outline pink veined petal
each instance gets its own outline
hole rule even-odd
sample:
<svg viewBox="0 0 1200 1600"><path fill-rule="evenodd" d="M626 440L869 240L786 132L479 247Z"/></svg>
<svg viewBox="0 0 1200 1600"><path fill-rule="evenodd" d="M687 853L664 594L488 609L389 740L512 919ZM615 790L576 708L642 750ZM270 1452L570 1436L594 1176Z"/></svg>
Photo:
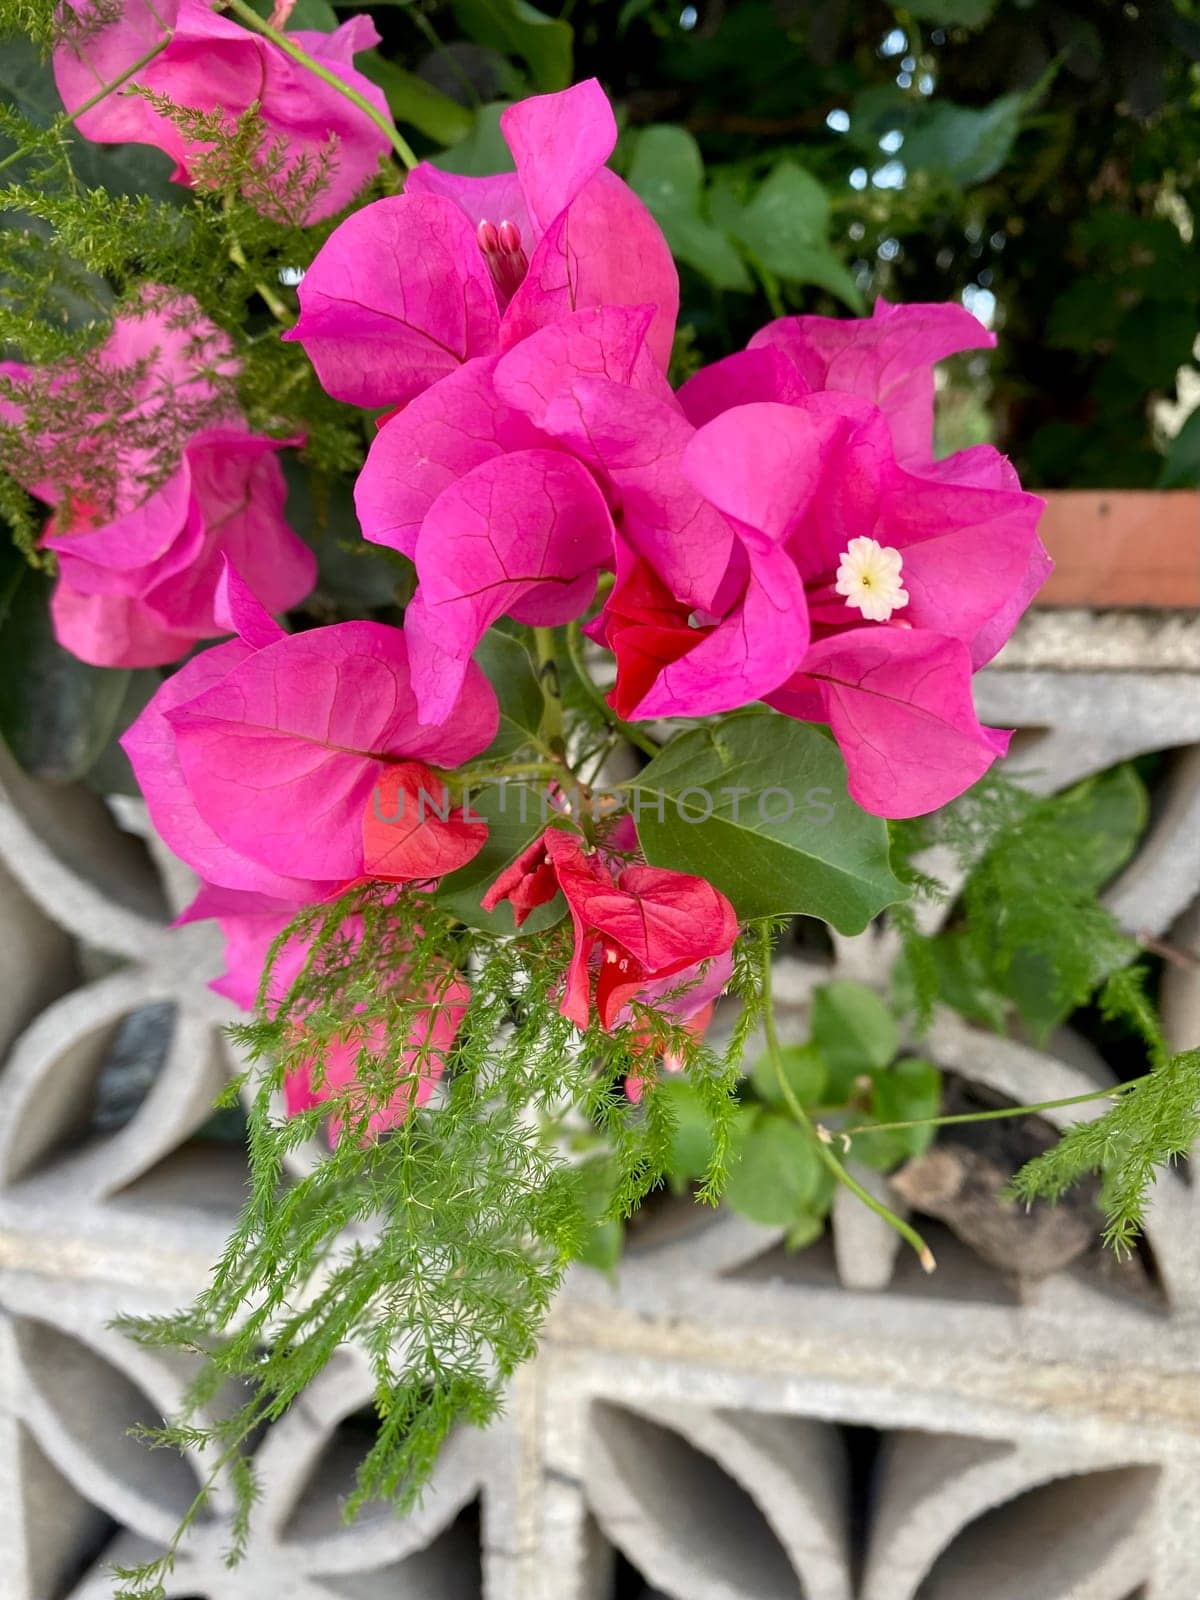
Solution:
<svg viewBox="0 0 1200 1600"><path fill-rule="evenodd" d="M500 320L494 287L468 218L455 203L439 195L418 193L386 198L360 209L341 223L315 257L298 290L302 316L282 337L302 343L329 395L367 408L406 401L475 356L494 353Z"/></svg>
<svg viewBox="0 0 1200 1600"><path fill-rule="evenodd" d="M602 494L585 467L561 452L539 449L508 453L485 462L445 490L425 518L416 545L420 605L405 618L412 649L413 680L423 721L437 724L449 715L473 650L491 623L506 613L531 625L556 625L578 616L590 602L598 571L612 562L612 522Z"/></svg>
<svg viewBox="0 0 1200 1600"><path fill-rule="evenodd" d="M600 306L577 312L531 334L501 357L495 367L493 380L497 396L525 414L533 425L543 428L549 407L582 377L599 377L637 388L650 388L660 394L661 373L643 358L646 336L655 313L652 306Z"/></svg>
<svg viewBox="0 0 1200 1600"><path fill-rule="evenodd" d="M50 611L56 639L62 647L81 660L95 666L133 668L165 665L181 659L194 646L194 636L172 632L141 599L119 594L81 594L61 576L51 598Z"/></svg>
<svg viewBox="0 0 1200 1600"><path fill-rule="evenodd" d="M494 387L495 357L470 361L412 400L377 432L355 486L355 505L365 538L413 557L421 523L441 492L480 464L508 450L534 447L546 442L525 416L501 400Z"/></svg>
<svg viewBox="0 0 1200 1600"><path fill-rule="evenodd" d="M772 345L786 353L813 389L829 389L855 394L878 405L888 417L898 460L921 464L931 460L934 398L933 364L961 350L993 347L996 339L965 308L955 303L891 305L879 298L871 318L837 319L809 316L782 318L768 324L749 341L750 350Z"/></svg>
<svg viewBox="0 0 1200 1600"><path fill-rule="evenodd" d="M501 329L501 344L506 350L531 333L578 310L598 305L655 305L655 315L647 336L647 346L664 372L669 362L679 304L678 275L666 241L651 214L622 180L604 168L585 185L568 208L551 223L531 256L528 274L507 307Z"/></svg>
<svg viewBox="0 0 1200 1600"><path fill-rule="evenodd" d="M237 639L200 652L162 685L120 741L130 760L156 830L171 850L211 885L221 889L240 889L296 905L316 902L337 888L270 871L227 847L200 816L179 763L175 736L167 714L210 688L253 653L248 646Z"/></svg>
<svg viewBox="0 0 1200 1600"><path fill-rule="evenodd" d="M79 42L63 42L54 49L53 66L56 84L66 110L72 113L107 84L115 80L162 38L175 24L179 7L178 0L167 0L153 7L144 0L126 0L115 20L87 30ZM157 143L157 129L163 121L142 96L112 93L76 119L79 132L88 139L108 143ZM82 22L101 8L84 3L71 7Z"/></svg>
<svg viewBox="0 0 1200 1600"><path fill-rule="evenodd" d="M331 31L297 30L289 34L310 56L328 65L353 66L353 58L357 53L373 48L381 43L381 37L371 17L362 12L347 19Z"/></svg>
<svg viewBox="0 0 1200 1600"><path fill-rule="evenodd" d="M700 716L735 709L762 698L785 682L803 660L809 643L809 622L804 590L792 560L782 550L751 551L745 591L737 605L688 652L664 668L633 714L639 718L679 715Z"/></svg>
<svg viewBox="0 0 1200 1600"><path fill-rule="evenodd" d="M278 190L285 206L295 211L297 201L286 190L286 180L301 161L307 161L314 176L320 171L324 183L308 200L301 220L309 224L343 209L377 169L380 157L390 149L390 141L376 122L329 85L316 78L269 41L214 11L202 0L180 0L171 45L140 72L138 81L182 105L206 112L222 111L231 123L254 103L259 106L265 134L265 151L271 160L283 159ZM387 101L379 87L352 66L351 52L378 38L369 22L366 29L357 26L327 34L301 30L291 36L337 77L367 99L382 116L392 120ZM186 175L193 147L164 116L151 140L177 157Z"/></svg>
<svg viewBox="0 0 1200 1600"><path fill-rule="evenodd" d="M856 629L813 645L797 680L795 699L790 684L767 699L786 714L811 715L812 689L819 689L827 720L847 762L849 793L867 812L893 819L921 815L948 803L977 781L1007 748L1010 734L981 726L972 703L970 655L964 643L921 630L909 631L878 626Z"/></svg>
<svg viewBox="0 0 1200 1600"><path fill-rule="evenodd" d="M1034 533L1028 548L1026 565L1019 580L996 611L970 641L973 668L978 670L992 659L1010 636L1020 618L1055 566L1040 540ZM958 453L921 470L923 480L934 478L945 483L998 490L1021 491L1019 477L1007 458L988 445L980 445Z"/></svg>
<svg viewBox="0 0 1200 1600"><path fill-rule="evenodd" d="M227 557L223 557L221 575L218 581L214 602L214 618L221 629L235 634L246 644L256 650L265 648L286 636L286 632L264 607Z"/></svg>
<svg viewBox="0 0 1200 1600"><path fill-rule="evenodd" d="M697 431L684 456L683 471L689 482L715 506L736 522L750 541L765 548L785 543L796 533L807 513L819 526L796 556L803 569L811 563L818 572L836 565L836 555L847 543L842 528L828 535L829 497L821 494L828 485L831 462L838 461L836 493L844 497L845 471L839 455L854 426L853 419L815 409L808 399L793 405L762 402L743 405L722 413ZM870 532L869 525L857 531Z"/></svg>
<svg viewBox="0 0 1200 1600"><path fill-rule="evenodd" d="M952 482L929 481L895 467L887 476L878 537L903 552L902 582L910 597L902 618L911 624L961 639L974 649L974 641L1002 614L1011 614L1013 626L1033 594L1028 586L1036 574L1045 575L1047 559L1036 532L1044 501L1034 495L1010 488L980 488Z"/></svg>
<svg viewBox="0 0 1200 1600"><path fill-rule="evenodd" d="M650 563L676 597L699 608L708 608L727 570L734 539L733 529L686 478L683 469L684 453L694 431L674 404L599 377L580 377L546 409L544 429L597 471L621 508L622 530L631 545Z"/></svg>
<svg viewBox="0 0 1200 1600"><path fill-rule="evenodd" d="M732 407L758 402L793 404L811 391L811 386L782 351L770 345L741 351L703 367L678 389L678 402L689 420L697 429Z"/></svg>
<svg viewBox="0 0 1200 1600"><path fill-rule="evenodd" d="M572 202L593 176L602 169L615 147L618 129L609 101L595 78L578 83L561 92L531 97L509 107L501 114L500 127L513 156L530 219L539 237Z"/></svg>
<svg viewBox="0 0 1200 1600"><path fill-rule="evenodd" d="M149 585L148 569L154 569L187 534L192 510L190 468L185 458L164 483L137 507L96 527L49 532L41 542L60 555L60 570L76 588L88 593L142 594Z"/></svg>
<svg viewBox="0 0 1200 1600"><path fill-rule="evenodd" d="M171 623L204 636L219 631L212 610L224 560L232 561L242 580L268 611L283 612L307 597L316 581L316 557L287 523L284 513L286 485L276 454L286 442L252 434L212 430L193 438L186 452L191 467L194 499L205 530L204 546L185 571L158 585L148 598Z"/></svg>
<svg viewBox="0 0 1200 1600"><path fill-rule="evenodd" d="M499 719L494 693L479 669L469 664L453 717L444 728L420 728L410 681L407 648L401 631L376 623L350 622L287 637L245 659L204 693L166 714L177 739L180 764L199 813L221 840L251 860L278 872L320 879L351 878L362 873L361 818L382 764L412 756L449 768L480 752L493 738Z"/></svg>
<svg viewBox="0 0 1200 1600"><path fill-rule="evenodd" d="M1001 606L970 642L973 669L978 670L990 662L1010 637L1020 619L1055 567L1040 538L1035 537L1028 553L1026 568L1019 582Z"/></svg>
<svg viewBox="0 0 1200 1600"><path fill-rule="evenodd" d="M411 195L437 195L449 199L463 211L474 229L485 219L497 225L507 219L516 225L527 253L532 241L532 227L517 174L513 170L485 176L467 176L444 171L427 162L421 162L409 174L405 182L405 193Z"/></svg>

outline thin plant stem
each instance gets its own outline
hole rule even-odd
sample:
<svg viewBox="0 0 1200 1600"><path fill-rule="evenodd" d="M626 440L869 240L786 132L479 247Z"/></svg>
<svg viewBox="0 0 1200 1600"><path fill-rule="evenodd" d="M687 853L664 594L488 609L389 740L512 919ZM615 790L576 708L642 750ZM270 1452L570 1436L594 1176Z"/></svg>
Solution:
<svg viewBox="0 0 1200 1600"><path fill-rule="evenodd" d="M1032 1104L930 1118L866 1125L836 1131L835 1137L846 1139L863 1135L920 1128L933 1128L981 1122L1034 1114L1104 1099L1116 1098L1143 1081L1147 1074L1123 1083L1069 1097Z"/></svg>
<svg viewBox="0 0 1200 1600"><path fill-rule="evenodd" d="M559 760L565 756L563 708L554 629L547 627L535 627L533 631L537 658L537 676L544 698L543 733L547 745Z"/></svg>
<svg viewBox="0 0 1200 1600"><path fill-rule="evenodd" d="M566 642L567 654L575 673L590 701L605 720L627 741L651 757L659 754L659 746L650 738L615 714L589 673L584 657L580 625L577 620L569 624L566 631Z"/></svg>
<svg viewBox="0 0 1200 1600"><path fill-rule="evenodd" d="M386 135L398 159L410 170L418 164L415 153L390 120L363 95L313 58L291 38L257 15L244 0L224 0L224 4L246 26L268 38L289 57L320 79L364 113Z"/></svg>
<svg viewBox="0 0 1200 1600"><path fill-rule="evenodd" d="M835 1179L898 1233L916 1253L925 1273L932 1273L936 1267L934 1255L921 1235L908 1223L869 1192L845 1167L830 1147L830 1134L815 1125L799 1100L787 1076L775 1022L772 989L772 938L770 922L763 922L761 931L763 960L763 1021L768 1053L783 1100L799 1125L812 1139L820 1158Z"/></svg>
<svg viewBox="0 0 1200 1600"><path fill-rule="evenodd" d="M169 30L166 34L115 78L105 84L73 111L57 121L56 128L60 130L73 125L78 119L119 89L144 67L156 58L172 41L174 32ZM0 161L0 171L4 169L23 154L19 148Z"/></svg>

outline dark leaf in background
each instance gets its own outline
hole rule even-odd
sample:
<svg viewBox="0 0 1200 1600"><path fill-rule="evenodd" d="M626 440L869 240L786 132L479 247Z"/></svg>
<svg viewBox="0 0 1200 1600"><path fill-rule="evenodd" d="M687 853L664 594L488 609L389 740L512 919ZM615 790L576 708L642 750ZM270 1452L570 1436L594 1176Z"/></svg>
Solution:
<svg viewBox="0 0 1200 1600"><path fill-rule="evenodd" d="M57 782L72 782L85 774L109 742L118 720L131 677L128 671L91 667L64 651L55 641L48 607L54 580L28 566L6 541L0 553L0 736L23 769L32 775Z"/></svg>
<svg viewBox="0 0 1200 1600"><path fill-rule="evenodd" d="M573 33L568 23L547 16L524 0L453 0L452 8L463 31L473 40L508 56L515 55L526 63L537 91L545 93L560 90L568 86L572 79Z"/></svg>

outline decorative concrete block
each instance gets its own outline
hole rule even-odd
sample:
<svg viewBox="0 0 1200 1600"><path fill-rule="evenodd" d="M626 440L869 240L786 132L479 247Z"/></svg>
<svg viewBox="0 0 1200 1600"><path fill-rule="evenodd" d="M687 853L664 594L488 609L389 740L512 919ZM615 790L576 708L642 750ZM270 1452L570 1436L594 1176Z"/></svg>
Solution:
<svg viewBox="0 0 1200 1600"><path fill-rule="evenodd" d="M1037 1284L1004 1274L934 1222L928 1228L941 1264L931 1279L875 1217L839 1197L826 1241L788 1256L776 1231L676 1202L627 1256L613 1281L577 1268L550 1316L543 1353L513 1383L505 1418L488 1434L455 1437L420 1508L405 1518L380 1507L346 1530L338 1512L366 1443L367 1372L352 1351L260 1442L256 1462L264 1492L244 1565L228 1571L229 1487L218 1480L210 1509L182 1545L171 1600L243 1600L284 1593L292 1600L617 1600L750 1600L1197 1600L1200 1583L1200 1201L1184 1173L1166 1173L1156 1187L1141 1263L1115 1271L1094 1251ZM13 1600L102 1600L111 1562L144 1559L167 1540L206 1466L145 1451L124 1429L171 1411L187 1378L186 1364L138 1350L108 1327L117 1312L162 1312L187 1300L204 1281L241 1201L245 1159L209 1120L212 1095L233 1065L220 1029L232 1012L206 985L221 963L213 929L164 927L192 893L187 875L154 838L139 803L40 787L0 760L0 1592ZM1146 842L1108 894L1124 926L1176 948L1163 982L1164 1017L1178 1046L1200 1037L1200 826L1200 636L1189 620L1058 615L1032 618L978 688L984 716L1020 729L1011 765L1047 791L1145 751L1171 751ZM1107 1082L1104 1062L1069 1029L1038 1050L941 1015L921 1049L968 1083L1012 1099L1054 1099ZM818 958L781 960L776 985L785 1037L803 1037L813 988L834 973L885 987L897 941L875 928Z"/></svg>

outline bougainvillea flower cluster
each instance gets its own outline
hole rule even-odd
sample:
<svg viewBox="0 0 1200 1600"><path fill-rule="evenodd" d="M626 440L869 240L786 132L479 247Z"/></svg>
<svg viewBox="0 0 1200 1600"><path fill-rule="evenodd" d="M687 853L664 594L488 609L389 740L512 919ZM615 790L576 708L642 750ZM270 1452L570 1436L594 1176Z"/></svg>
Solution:
<svg viewBox="0 0 1200 1600"><path fill-rule="evenodd" d="M41 542L56 555L59 576L51 607L59 642L82 659L100 666L137 667L169 663L185 656L196 642L228 631L215 617L215 597L223 566L228 560L268 610L283 611L305 599L316 579L316 558L285 521L285 483L277 455L287 442L252 433L232 402L223 404L214 375L227 383L236 373L228 341L189 301L157 294L114 322L109 337L87 362L93 377L109 377L124 409L114 414L84 416L80 425L101 440L102 461L74 440L37 440L43 460L52 464L25 487L54 508ZM82 377L79 362L35 370L4 362L0 367L8 393L0 396L0 419L19 425L47 394L70 394ZM164 472L143 438L162 430L183 432ZM188 418L201 424L189 432Z"/></svg>
<svg viewBox="0 0 1200 1600"><path fill-rule="evenodd" d="M82 38L69 38L54 51L54 76L67 111L78 113L76 125L86 138L103 143L140 143L160 148L176 162L173 178L189 185L211 142L196 137L166 106L217 116L227 132L252 108L263 123L263 146L257 154L263 178L246 196L261 209L287 209L298 199L304 210L295 221L312 223L343 210L372 177L390 146L386 134L368 115L292 59L273 42L197 0L124 0L118 8L81 3L72 7ZM330 33L296 30L290 37L315 61L370 102L385 120L391 117L383 91L353 66L353 56L380 43L370 17L356 14ZM89 107L101 86L125 78L124 86ZM164 39L166 45L141 67L136 65Z"/></svg>
<svg viewBox="0 0 1200 1600"><path fill-rule="evenodd" d="M302 342L330 395L353 404L372 407L401 404L474 358L492 355L576 310L603 305L650 305L649 346L661 369L667 366L678 307L678 276L663 236L639 198L605 166L618 134L612 110L594 79L559 94L536 97L507 108L500 122L516 171L483 178L457 176L422 162L408 176L404 194L367 205L343 222L317 255L300 288L302 316L288 336Z"/></svg>
<svg viewBox="0 0 1200 1600"><path fill-rule="evenodd" d="M711 719L756 703L830 730L844 758L849 796L877 818L920 815L957 797L1005 750L1008 736L977 721L971 677L1003 644L1049 568L1036 532L1040 506L999 453L984 445L938 461L933 450L934 363L992 340L961 306L876 306L871 318L783 317L673 391L667 375L678 307L677 275L664 239L642 202L606 166L617 136L612 109L591 82L509 107L500 120L516 169L480 179L418 164L399 193L350 213L318 248L299 285L300 319L283 337L300 342L334 401L382 411L355 490L362 536L412 562L416 582L400 626L349 620L290 634L274 617L308 592L314 566L285 524L277 441L252 435L235 413L183 437L171 475L147 488L137 460L120 474L111 506L90 505L82 482L30 486L56 508L45 542L61 562L56 619L62 641L90 660L173 661L198 637L234 636L192 657L160 689L124 739L158 832L203 882L189 917L216 916L228 940L222 993L250 1005L268 949L296 913L373 878L420 897L479 859L498 860L491 877L474 877L472 916L505 908L520 937L532 912L562 904L573 931L555 1002L578 1029L638 1029L648 1007L698 1036L730 977L739 918L728 897L704 878L646 858L628 816L622 848L564 802L552 824L488 859L492 825L471 810L467 767L486 761L506 707L473 657L490 629L538 629L539 672L561 626L581 627L609 668L613 737L672 718ZM193 0L178 0L172 41L136 80L185 104L239 113L252 98L299 161L324 110L293 105L286 56ZM202 366L173 316L117 323L100 359L146 356L146 404L157 383L204 385L230 354L196 312L191 333L209 346ZM460 1024L467 995L450 969L439 997L423 992L405 1059L418 1062L371 1128L391 1128L427 1097ZM135 7L78 55L60 49L57 71L69 106L153 42ZM382 1041L365 1024L288 1082L291 1110L325 1103ZM175 149L177 127L136 94L80 118L88 136L144 139ZM340 103L335 184L322 194L326 211L347 201L379 151ZM344 63L371 35L360 17L325 40L296 35L315 56ZM570 752L534 735L563 797ZM279 973L298 955L285 943Z"/></svg>

